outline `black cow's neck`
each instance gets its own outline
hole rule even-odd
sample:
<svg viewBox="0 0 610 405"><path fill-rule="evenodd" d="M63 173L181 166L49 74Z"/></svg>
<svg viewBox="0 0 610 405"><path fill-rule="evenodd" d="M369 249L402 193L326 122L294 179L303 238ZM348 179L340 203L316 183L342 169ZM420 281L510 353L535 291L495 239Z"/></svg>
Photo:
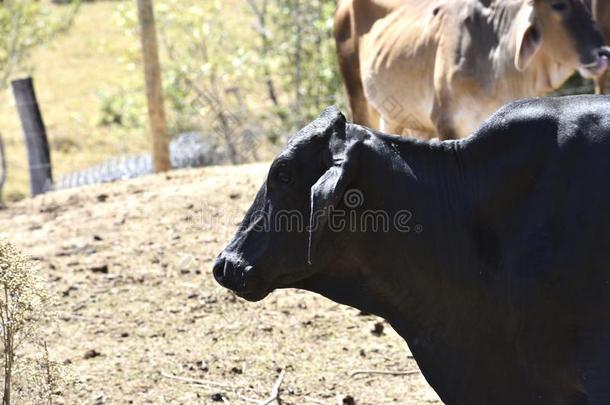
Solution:
<svg viewBox="0 0 610 405"><path fill-rule="evenodd" d="M512 359L501 359L494 351L507 337L503 325L511 325L510 315L501 295L495 295L495 302L488 299L488 282L495 276L497 261L493 229L485 229L485 224L480 222L475 201L485 188L491 194L486 196L491 203L496 192L509 192L500 187L488 187L480 183L488 180L479 175L486 163L479 159L470 160L462 152L462 142L429 143L378 137L361 161L367 162L365 179L373 179L354 185L364 191L372 208L385 207L392 216L402 209L412 213L409 230L350 235L334 244L332 248L345 253L332 262L322 276L313 277L307 288L338 302L384 317L408 343L427 379L442 396L443 392L459 392L471 383L469 373L451 380L451 386L447 385L449 371L464 368L460 362L471 353L473 344L470 330L478 325L486 325L488 331L481 334L495 344L494 348L481 344L479 349L481 356L473 359L472 367L486 368L485 356L492 356L508 363ZM476 234L488 235L489 240L474 240ZM476 249L489 244L487 256ZM508 379L511 371L507 369Z"/></svg>
<svg viewBox="0 0 610 405"><path fill-rule="evenodd" d="M473 185L469 184L461 161L458 142L432 143L374 135L360 159L365 163L359 177L367 180L356 182L352 187L363 191L365 205L358 214L362 216L363 210L382 210L389 216L390 232L379 232L348 233L340 235L329 245L335 254L327 255L335 258L320 275L313 278L306 287L333 300L387 318L405 338L427 330L425 326L427 310L444 311L453 298L458 301L462 298L455 295L455 291L466 291L478 286L463 287L478 270L469 259L472 247L464 214L468 209ZM408 218L404 228L395 229L401 217Z"/></svg>

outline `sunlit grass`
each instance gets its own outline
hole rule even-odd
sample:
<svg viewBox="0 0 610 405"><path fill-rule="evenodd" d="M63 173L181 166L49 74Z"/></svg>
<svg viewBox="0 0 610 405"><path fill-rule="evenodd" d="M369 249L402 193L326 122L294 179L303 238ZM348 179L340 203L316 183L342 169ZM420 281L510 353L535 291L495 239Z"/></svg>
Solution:
<svg viewBox="0 0 610 405"><path fill-rule="evenodd" d="M69 31L43 47L35 50L27 62L33 76L51 147L54 176L56 180L68 173L89 167L115 156L138 153L149 150L147 130L139 125L147 120L144 108L125 108L127 115L136 116L137 127L101 126L102 100L125 90L131 104L141 107L145 105L142 68L139 62L140 48L139 37L122 25L126 20L118 17L122 9L135 20L135 1L83 2L74 25ZM218 13L209 15L232 42L225 45L216 31L206 39L206 33L195 35L188 32L175 45L183 50L179 57L190 58L189 45L205 40L218 42L213 60L220 64L219 72L232 70L237 72L213 84L220 93L230 88L240 90L240 107L247 111L248 127L264 140L277 140L278 145L294 128L286 115L290 114L294 93L285 68L273 67L269 73L274 81L276 97L282 106L279 110L270 102L266 80L252 78L260 74L256 62L237 64L242 60L237 57L242 49L258 52L260 35L256 28L256 19L244 0L215 0L219 4ZM8 182L4 192L7 200L17 200L29 194L29 176L24 139L11 91L0 92L0 132L6 141L9 166ZM196 128L206 133L214 130L215 117L208 113L188 115L173 110L167 101L168 126L171 134ZM156 1L157 17L164 15L163 9L178 4L181 12L190 12L189 4L201 11L199 0ZM278 148L272 142L261 142L257 149L258 159L270 159ZM166 84L173 83L171 64L162 44L160 51ZM270 50L269 59L287 52L282 46ZM169 20L158 18L159 28ZM198 83L203 89L211 84L202 79L205 83ZM185 95L185 104L196 103ZM228 102L224 109L234 108Z"/></svg>
<svg viewBox="0 0 610 405"><path fill-rule="evenodd" d="M98 125L100 115L99 111L100 95L122 86L138 85L142 81L139 66L129 66L122 58L127 49L139 49L139 43L131 36L125 34L122 28L116 25L113 15L121 3L117 2L84 3L72 29L66 34L55 39L49 44L34 51L28 63L32 70L39 102L47 128L52 151L52 160L55 179L63 174L97 163L113 155L137 152L148 149L146 135L143 130L128 130L115 127L102 127ZM24 139L11 92L8 90L0 93L0 130L7 144L8 176L5 195L9 201L28 195L29 190L29 180Z"/></svg>

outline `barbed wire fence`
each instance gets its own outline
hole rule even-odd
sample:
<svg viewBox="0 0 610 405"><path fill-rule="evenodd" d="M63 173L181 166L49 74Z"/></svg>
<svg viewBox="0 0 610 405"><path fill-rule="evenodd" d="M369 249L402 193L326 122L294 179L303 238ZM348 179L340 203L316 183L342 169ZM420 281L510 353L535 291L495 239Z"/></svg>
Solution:
<svg viewBox="0 0 610 405"><path fill-rule="evenodd" d="M172 169L182 169L224 164L240 164L260 160L259 147L266 140L264 132L254 120L249 120L250 113L217 102L218 98L204 89L200 89L196 96L190 103L194 116L198 116L197 123L192 130L179 131L172 137L170 145L170 158ZM48 186L48 190L57 190L111 182L153 174L152 158L146 147L142 147L139 152L129 145L130 136L122 138L113 145L109 145L109 149L114 149L116 153L105 151L104 156L96 156L90 153L85 154L86 160L79 153L79 139L84 133L71 133L62 126L76 127L72 124L47 122L49 142L51 146L51 158L57 173L54 184ZM22 130L17 120L17 110L8 93L0 106L0 117L16 117L10 126L3 125L4 138L8 143L8 149L3 142L0 147L0 196L5 183L10 183L12 190L16 181L23 183L19 188L26 190L29 168L26 156L26 146ZM214 114L199 115L203 102L207 105L215 105ZM67 143L68 148L75 147L74 151L69 153L56 153L63 143ZM41 109L44 116L49 107L42 104ZM228 88L229 94L237 90ZM240 95L236 93L235 98L239 99ZM19 197L26 197L22 192Z"/></svg>
<svg viewBox="0 0 610 405"><path fill-rule="evenodd" d="M112 157L99 164L61 176L54 186L55 189L73 188L87 185L105 183L148 175L153 173L152 156L148 153ZM201 167L224 163L226 162L225 154L220 148L205 140L201 133L195 132L182 133L174 138L170 144L170 160L173 170Z"/></svg>

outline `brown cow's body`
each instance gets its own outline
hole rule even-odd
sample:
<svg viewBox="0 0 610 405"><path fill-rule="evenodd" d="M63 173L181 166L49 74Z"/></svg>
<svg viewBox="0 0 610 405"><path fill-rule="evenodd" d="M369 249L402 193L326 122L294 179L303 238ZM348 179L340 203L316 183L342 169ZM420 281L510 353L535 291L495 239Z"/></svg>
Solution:
<svg viewBox="0 0 610 405"><path fill-rule="evenodd" d="M444 139L465 137L500 106L511 100L545 94L560 86L580 65L587 65L595 75L606 67L595 52L604 43L583 4L578 0L572 0L571 9L579 22L557 20L545 0L536 0L534 5L522 0L432 0L340 0L336 16L335 33L338 54L355 122L392 133L406 132L425 138L439 137ZM566 29L557 29L553 24Z"/></svg>

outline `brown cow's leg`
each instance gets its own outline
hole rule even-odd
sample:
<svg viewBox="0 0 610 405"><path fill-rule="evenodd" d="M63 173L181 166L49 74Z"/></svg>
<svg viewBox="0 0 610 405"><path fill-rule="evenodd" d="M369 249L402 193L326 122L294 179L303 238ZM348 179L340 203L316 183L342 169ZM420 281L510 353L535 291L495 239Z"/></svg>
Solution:
<svg viewBox="0 0 610 405"><path fill-rule="evenodd" d="M438 100L435 100L431 116L433 122L436 128L437 136L440 141L444 140L459 139L459 134L454 124L453 117L449 103L443 103Z"/></svg>
<svg viewBox="0 0 610 405"><path fill-rule="evenodd" d="M403 135L403 133L405 129L402 125L387 120L381 117L380 121L379 128L381 132L388 134L399 135Z"/></svg>
<svg viewBox="0 0 610 405"><path fill-rule="evenodd" d="M423 131L419 130L405 129L403 132L404 135L427 141L432 140L438 140L437 134L433 132Z"/></svg>
<svg viewBox="0 0 610 405"><path fill-rule="evenodd" d="M454 127L450 124L441 123L440 125L437 125L438 137L438 139L442 141L445 140L449 140L458 139L460 138L457 132Z"/></svg>
<svg viewBox="0 0 610 405"><path fill-rule="evenodd" d="M608 71L606 71L600 76L595 79L595 94L602 95L600 94L605 94L606 86L607 81Z"/></svg>
<svg viewBox="0 0 610 405"><path fill-rule="evenodd" d="M402 124L397 124L397 123L380 119L381 132L388 134L400 135L405 136L411 137L426 141L429 140L436 139L437 137L436 133L428 131L409 128L406 127Z"/></svg>
<svg viewBox="0 0 610 405"><path fill-rule="evenodd" d="M379 129L379 116L367 101L364 92L363 84L360 77L360 70L357 64L358 62L351 59L345 60L340 57L339 64L344 80L344 86L347 94L352 116L352 121L357 124L369 127L373 129ZM356 67L352 64L356 63Z"/></svg>
<svg viewBox="0 0 610 405"><path fill-rule="evenodd" d="M336 51L338 63L350 106L353 122L374 129L379 130L379 115L370 105L365 96L363 83L361 77L359 47L359 42L362 35L370 30L372 22L391 11L382 7L378 8L375 2L346 1L338 2L338 8L335 15L334 28L334 34L336 45ZM362 21L357 21L357 11L364 15L364 21L375 16L370 25L362 25Z"/></svg>
<svg viewBox="0 0 610 405"><path fill-rule="evenodd" d="M360 125L366 126L373 129L379 129L379 116L366 100L361 82L356 83L351 83L351 86L346 83L346 87L349 99L353 122Z"/></svg>
<svg viewBox="0 0 610 405"><path fill-rule="evenodd" d="M360 75L360 69L358 47L358 35L355 29L355 23L353 14L350 10L352 5L351 2L340 3L335 15L334 26L334 35L336 46L336 52L339 68L342 76L350 107L353 122L360 125L371 126L371 122L369 122L369 108L365 98L363 86Z"/></svg>
<svg viewBox="0 0 610 405"><path fill-rule="evenodd" d="M380 130L381 128L381 117L379 113L369 104L367 102L367 119L369 124L365 125L368 127L375 130Z"/></svg>
<svg viewBox="0 0 610 405"><path fill-rule="evenodd" d="M459 134L454 121L452 104L460 101L452 94L451 89L460 87L453 77L448 74L451 70L451 59L443 58L442 53L438 53L436 61L434 75L434 88L435 94L432 111L430 117L435 127L438 139L442 141L444 140L459 139Z"/></svg>

